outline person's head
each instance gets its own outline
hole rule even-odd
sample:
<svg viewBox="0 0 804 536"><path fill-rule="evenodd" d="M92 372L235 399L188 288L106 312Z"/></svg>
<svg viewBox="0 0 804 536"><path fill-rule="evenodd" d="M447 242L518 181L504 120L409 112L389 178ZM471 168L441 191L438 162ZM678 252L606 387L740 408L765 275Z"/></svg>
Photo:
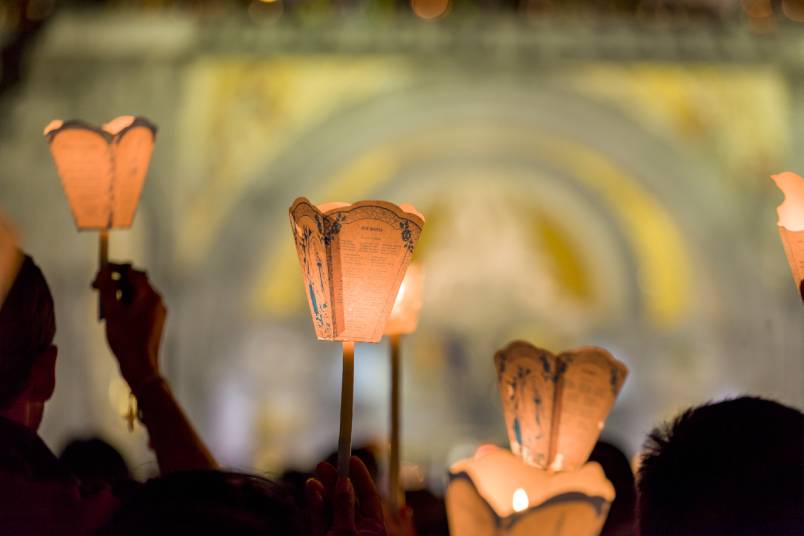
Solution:
<svg viewBox="0 0 804 536"><path fill-rule="evenodd" d="M669 423L654 430L647 439L639 473L639 515L641 535L804 534L804 414L792 408L761 398L743 397L688 409Z"/></svg>
<svg viewBox="0 0 804 536"><path fill-rule="evenodd" d="M52 396L55 386L55 366L57 349L53 344L56 329L53 299L43 274L30 257L25 255L16 278L0 308L0 413L34 429L38 428L41 421L44 404Z"/></svg>
<svg viewBox="0 0 804 536"><path fill-rule="evenodd" d="M132 536L143 534L224 534L234 536L264 536L302 534L304 527L303 511L293 498L292 492L277 484L257 476L220 471L193 471L173 473L148 481L137 494L125 504L99 535Z"/></svg>
<svg viewBox="0 0 804 536"><path fill-rule="evenodd" d="M80 479L82 483L105 483L131 480L131 474L125 460L118 450L101 438L90 438L88 439L74 439L67 444L59 457L63 465L74 475Z"/></svg>
<svg viewBox="0 0 804 536"><path fill-rule="evenodd" d="M634 475L627 456L616 446L605 441L598 441L588 460L600 464L607 478L615 488L615 498L610 507L607 519L601 531L601 536L629 536L635 534L636 526L636 491Z"/></svg>

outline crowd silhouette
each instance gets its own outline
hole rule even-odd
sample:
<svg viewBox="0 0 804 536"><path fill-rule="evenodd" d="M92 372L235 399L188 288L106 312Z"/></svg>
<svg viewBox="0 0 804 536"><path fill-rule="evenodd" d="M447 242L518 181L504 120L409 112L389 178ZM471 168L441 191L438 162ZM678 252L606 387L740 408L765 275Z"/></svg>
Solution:
<svg viewBox="0 0 804 536"><path fill-rule="evenodd" d="M58 458L37 435L45 407L55 390L58 349L53 343L57 325L53 299L44 276L31 257L25 256L0 312L0 535L86 535L183 534L359 536L447 534L447 526L443 500L427 490L408 493L407 507L390 512L377 488L377 463L369 451L356 451L350 462L349 478L339 477L331 460L321 462L314 470L289 472L277 483L259 476L221 470L175 399L159 367L160 343L168 309L145 273L125 265L109 264L100 270L92 285L100 294L108 343L135 397L160 469L157 477L137 483L117 450L99 438L73 441ZM742 397L687 409L670 422L659 426L648 435L636 479L627 457L612 444L599 442L590 458L601 465L617 493L602 535L663 535L804 534L804 413L763 398Z"/></svg>

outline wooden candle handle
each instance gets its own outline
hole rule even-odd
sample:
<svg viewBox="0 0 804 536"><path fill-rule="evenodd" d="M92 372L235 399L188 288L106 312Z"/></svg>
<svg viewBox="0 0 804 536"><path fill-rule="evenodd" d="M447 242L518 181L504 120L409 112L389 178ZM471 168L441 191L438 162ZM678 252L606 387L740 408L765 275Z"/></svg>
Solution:
<svg viewBox="0 0 804 536"><path fill-rule="evenodd" d="M343 342L343 360L340 417L340 428L338 450L338 475L342 477L349 477L349 466L351 455L351 444L353 401L354 373L354 358L355 342Z"/></svg>
<svg viewBox="0 0 804 536"><path fill-rule="evenodd" d="M400 485L400 404L401 388L400 343L401 335L391 335L390 338L391 362L390 438L388 493L388 498L392 513L395 515L405 503L404 494Z"/></svg>
<svg viewBox="0 0 804 536"><path fill-rule="evenodd" d="M99 235L99 268L102 269L108 264L108 229L101 229ZM104 314L99 291L98 304L98 316L99 320L104 320Z"/></svg>

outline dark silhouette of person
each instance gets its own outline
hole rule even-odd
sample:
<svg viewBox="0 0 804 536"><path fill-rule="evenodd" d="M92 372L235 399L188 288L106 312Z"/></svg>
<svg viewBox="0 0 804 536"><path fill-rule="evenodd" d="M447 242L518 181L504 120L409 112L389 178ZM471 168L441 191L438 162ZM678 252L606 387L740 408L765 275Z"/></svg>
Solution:
<svg viewBox="0 0 804 536"><path fill-rule="evenodd" d="M124 458L118 450L103 439L95 437L86 439L75 439L66 444L58 458L63 466L80 480L83 484L100 486L107 484L114 485L120 483L127 484L133 480L130 470Z"/></svg>
<svg viewBox="0 0 804 536"><path fill-rule="evenodd" d="M317 466L314 477L308 479L305 488L305 501L298 501L292 487L274 483L261 477L221 471L186 471L169 474L150 480L119 510L111 521L98 532L97 536L138 536L142 534L224 534L228 536L386 536L381 500L367 468L359 458L353 456L350 461L350 478L340 478L331 463L323 462Z"/></svg>
<svg viewBox="0 0 804 536"><path fill-rule="evenodd" d="M0 309L0 533L20 535L33 534L88 534L108 520L120 503L108 487L86 486L59 461L37 434L46 404L54 392L56 381L55 367L58 351L53 342L56 330L53 298L43 274L29 256L24 256L19 270ZM216 468L216 463L196 434L159 373L158 359L161 334L166 316L166 310L159 295L150 285L144 273L123 266L111 264L98 273L94 286L99 289L106 318L107 338L124 376L137 398L161 472ZM125 283L129 300L121 300L120 286Z"/></svg>
<svg viewBox="0 0 804 536"><path fill-rule="evenodd" d="M615 490L615 498L610 507L606 521L600 533L601 536L631 536L636 534L636 493L635 478L629 460L622 450L611 443L604 441L598 441L589 457L589 461L596 462L601 466L607 478L612 484Z"/></svg>
<svg viewBox="0 0 804 536"><path fill-rule="evenodd" d="M419 536L445 536L449 535L448 519L445 502L443 497L435 495L430 489L407 490L405 494L407 507L409 511L408 515L412 516L415 528L415 533Z"/></svg>
<svg viewBox="0 0 804 536"><path fill-rule="evenodd" d="M159 369L159 348L167 312L160 296L150 284L145 273L124 265L110 264L100 270L92 286L99 290L108 342L123 376L133 391L162 475L120 498L114 494L111 486L92 476L84 483L71 470L69 460L60 461L36 434L46 405L55 390L57 349L53 342L56 330L53 299L44 276L30 257L26 256L0 310L0 534L45 535L134 534L216 533L221 534L299 534L297 510L292 493L257 477L215 471L218 466L177 403ZM326 535L354 534L384 536L385 531L381 500L365 464L352 457L350 478L337 478L334 467L323 462L305 487L306 509L302 518L307 533Z"/></svg>
<svg viewBox="0 0 804 536"><path fill-rule="evenodd" d="M118 536L208 534L232 536L288 536L309 534L303 507L295 498L292 490L257 476L221 471L181 471L150 480L116 513L114 518L98 532L97 536Z"/></svg>
<svg viewBox="0 0 804 536"><path fill-rule="evenodd" d="M653 430L647 439L639 473L638 494L640 532L643 536L700 535L804 535L804 414L797 410L766 399L751 397L742 397L687 409L671 422Z"/></svg>

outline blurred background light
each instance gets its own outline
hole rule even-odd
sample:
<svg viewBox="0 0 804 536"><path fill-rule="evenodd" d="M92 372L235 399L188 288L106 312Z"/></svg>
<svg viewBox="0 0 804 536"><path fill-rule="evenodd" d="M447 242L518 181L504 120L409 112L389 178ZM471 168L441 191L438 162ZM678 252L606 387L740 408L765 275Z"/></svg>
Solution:
<svg viewBox="0 0 804 536"><path fill-rule="evenodd" d="M450 0L410 0L413 11L418 17L427 20L431 20L436 19L445 15L449 9L450 5Z"/></svg>

